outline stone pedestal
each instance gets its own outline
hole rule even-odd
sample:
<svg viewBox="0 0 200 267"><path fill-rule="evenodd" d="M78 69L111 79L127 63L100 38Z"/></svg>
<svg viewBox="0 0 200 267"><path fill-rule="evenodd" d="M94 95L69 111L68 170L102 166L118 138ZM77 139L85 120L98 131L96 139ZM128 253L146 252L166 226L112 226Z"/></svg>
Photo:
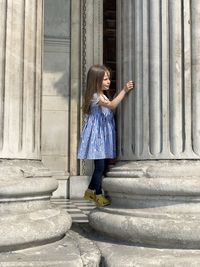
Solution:
<svg viewBox="0 0 200 267"><path fill-rule="evenodd" d="M57 181L51 177L50 171L44 168L40 161L26 160L2 160L0 163L0 210L1 214L0 223L0 252L13 250L45 244L61 239L71 226L71 217L66 212L54 207L50 206L50 199L52 192L56 190L58 185Z"/></svg>
<svg viewBox="0 0 200 267"><path fill-rule="evenodd" d="M111 199L112 204L110 206L94 211L90 214L90 224L96 229L113 237L135 244L166 248L175 248L200 249L200 217L199 213L200 209L200 199L199 180L200 166L199 161L152 161L150 162L142 161L140 162L121 162L109 172L103 183L103 187L107 192Z"/></svg>

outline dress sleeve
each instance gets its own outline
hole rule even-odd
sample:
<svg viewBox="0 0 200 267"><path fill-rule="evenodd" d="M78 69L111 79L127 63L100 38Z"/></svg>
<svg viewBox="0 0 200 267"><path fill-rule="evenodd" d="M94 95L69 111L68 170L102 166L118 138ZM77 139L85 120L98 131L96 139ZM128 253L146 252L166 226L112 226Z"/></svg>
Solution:
<svg viewBox="0 0 200 267"><path fill-rule="evenodd" d="M100 94L99 96L96 92L93 96L92 100L92 104L97 105L100 99Z"/></svg>

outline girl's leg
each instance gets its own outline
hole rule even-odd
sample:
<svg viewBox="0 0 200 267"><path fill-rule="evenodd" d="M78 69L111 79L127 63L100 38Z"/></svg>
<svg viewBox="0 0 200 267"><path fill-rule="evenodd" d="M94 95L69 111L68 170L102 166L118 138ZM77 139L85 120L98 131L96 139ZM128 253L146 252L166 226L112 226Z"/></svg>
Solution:
<svg viewBox="0 0 200 267"><path fill-rule="evenodd" d="M94 171L92 176L91 181L88 188L92 190L95 190L97 195L100 194L102 194L101 184L102 182L102 177L105 171L106 167L106 159L96 159L98 160L94 160Z"/></svg>
<svg viewBox="0 0 200 267"><path fill-rule="evenodd" d="M109 159L105 159L105 166L103 176L105 176L108 170L108 167Z"/></svg>

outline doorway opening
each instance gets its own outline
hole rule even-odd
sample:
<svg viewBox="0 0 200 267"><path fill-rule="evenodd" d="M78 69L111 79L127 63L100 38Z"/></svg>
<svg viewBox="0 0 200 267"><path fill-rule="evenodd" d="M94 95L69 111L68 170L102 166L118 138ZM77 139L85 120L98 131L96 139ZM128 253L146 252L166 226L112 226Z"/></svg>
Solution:
<svg viewBox="0 0 200 267"><path fill-rule="evenodd" d="M110 89L109 92L110 97L112 98L116 92L116 78L117 80L116 73L116 22L116 0L104 0L103 5L103 63L112 70L111 83Z"/></svg>
<svg viewBox="0 0 200 267"><path fill-rule="evenodd" d="M105 65L110 68L112 72L111 79L111 83L109 91L109 97L112 99L116 92L117 71L116 52L117 47L116 46L116 0L104 0L103 3L103 61L104 65ZM114 159L109 159L108 162L109 168L116 164L116 160Z"/></svg>

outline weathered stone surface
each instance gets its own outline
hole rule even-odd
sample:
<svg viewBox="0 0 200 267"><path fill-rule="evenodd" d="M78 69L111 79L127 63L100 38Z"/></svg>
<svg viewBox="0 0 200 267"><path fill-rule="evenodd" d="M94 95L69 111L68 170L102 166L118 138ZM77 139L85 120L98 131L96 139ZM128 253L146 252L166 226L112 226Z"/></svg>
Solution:
<svg viewBox="0 0 200 267"><path fill-rule="evenodd" d="M100 232L117 239L126 241L133 244L147 245L162 248L178 248L199 249L200 247L199 241L200 231L200 217L193 214L188 214L185 216L180 216L179 214L171 216L168 214L157 214L152 210L147 211L138 210L134 212L134 210L119 210L116 206L115 209L107 208L102 211L100 210L93 211L89 217L90 225Z"/></svg>
<svg viewBox="0 0 200 267"><path fill-rule="evenodd" d="M166 249L159 249L143 247L132 246L125 244L119 244L106 240L103 242L96 242L102 254L102 267L200 267L200 250L182 250L172 249L174 250Z"/></svg>
<svg viewBox="0 0 200 267"><path fill-rule="evenodd" d="M69 232L70 236L71 236L78 246L80 251L81 258L83 262L84 266L91 267L96 267L100 266L101 254L99 250L97 245L94 240L94 235L92 238L92 235L88 233L85 232L79 224L75 224L75 222L72 226L71 230Z"/></svg>
<svg viewBox="0 0 200 267"><path fill-rule="evenodd" d="M7 252L0 254L0 267L34 267L38 266L53 267L98 267L100 264L100 252L97 247L94 243L83 236L74 231L69 230L62 240L47 245L41 246L34 248L25 249L20 251Z"/></svg>
<svg viewBox="0 0 200 267"><path fill-rule="evenodd" d="M50 209L39 210L32 212L16 215L11 214L7 215L2 214L0 221L0 252L5 251L17 250L28 247L36 246L48 243L53 242L62 238L67 231L71 226L71 218L66 212L62 212L58 209Z"/></svg>
<svg viewBox="0 0 200 267"><path fill-rule="evenodd" d="M50 198L54 190L56 190L58 184L56 180L51 177L51 173L44 167L40 161L13 160L2 160L0 163L0 209L1 213L0 222L0 252L5 251L9 251L49 243L61 239L70 228L72 223L71 218L68 213L61 211L60 209L54 208L50 205Z"/></svg>
<svg viewBox="0 0 200 267"><path fill-rule="evenodd" d="M198 161L172 161L174 163L158 161L153 161L149 162L129 163L120 163L111 170L112 177L104 177L103 185L108 194L111 199L111 206L94 210L89 214L89 222L95 229L114 238L137 244L159 247L198 249L200 248L200 218L199 214L200 208L200 180L198 175L198 171L200 164ZM129 177L123 176L124 171L129 173ZM138 169L140 172L140 177L138 177ZM112 174L115 173L115 178Z"/></svg>
<svg viewBox="0 0 200 267"><path fill-rule="evenodd" d="M95 243L99 249L101 253L101 267L151 267L155 266L162 267L198 267L200 263L200 250L171 249L162 249L150 247L138 246L131 245L127 242L119 242L113 239L101 235L93 229L87 224L80 224L78 231L81 235L85 235ZM81 228L82 231L79 230Z"/></svg>

